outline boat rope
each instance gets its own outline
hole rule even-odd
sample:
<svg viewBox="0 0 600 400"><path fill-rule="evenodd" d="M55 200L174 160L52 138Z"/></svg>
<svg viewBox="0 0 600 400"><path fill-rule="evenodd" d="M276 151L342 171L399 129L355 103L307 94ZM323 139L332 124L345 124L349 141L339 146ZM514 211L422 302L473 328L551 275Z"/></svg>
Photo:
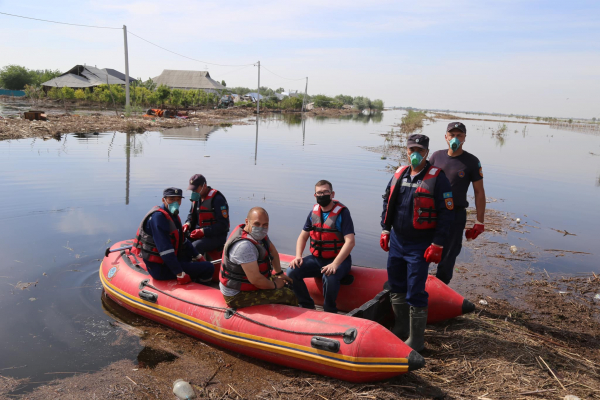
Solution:
<svg viewBox="0 0 600 400"><path fill-rule="evenodd" d="M224 312L229 315L229 317L236 315L241 318L252 323L268 328L292 334L316 336L339 336L346 337L351 334L348 331L356 329L350 329L344 332L307 332L290 330L270 325L253 319L245 315L241 314L236 310L231 308L214 306L207 305L193 302L176 296L157 288L149 283L147 279L141 282L140 287L145 286L174 299L184 302L188 304L201 307Z"/></svg>

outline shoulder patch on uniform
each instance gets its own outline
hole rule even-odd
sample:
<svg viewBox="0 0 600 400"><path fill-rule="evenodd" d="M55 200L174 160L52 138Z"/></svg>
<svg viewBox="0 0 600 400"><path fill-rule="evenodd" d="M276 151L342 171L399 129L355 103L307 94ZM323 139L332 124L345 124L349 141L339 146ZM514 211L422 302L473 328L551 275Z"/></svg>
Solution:
<svg viewBox="0 0 600 400"><path fill-rule="evenodd" d="M444 194L443 192L443 197L444 199L448 198L452 198L453 196L452 197L452 192L445 192Z"/></svg>
<svg viewBox="0 0 600 400"><path fill-rule="evenodd" d="M221 208L220 206L221 210L226 210L227 208L227 206L221 206Z"/></svg>
<svg viewBox="0 0 600 400"><path fill-rule="evenodd" d="M449 210L453 210L454 206L453 199L451 198L447 198L443 201L445 201L446 208Z"/></svg>
<svg viewBox="0 0 600 400"><path fill-rule="evenodd" d="M483 174L481 166L479 169L479 173L482 178L483 176Z"/></svg>
<svg viewBox="0 0 600 400"><path fill-rule="evenodd" d="M227 218L228 216L228 210L224 209L223 208L221 212L224 218Z"/></svg>
<svg viewBox="0 0 600 400"><path fill-rule="evenodd" d="M461 171L458 172L458 176L461 178L465 177L465 172L461 170Z"/></svg>
<svg viewBox="0 0 600 400"><path fill-rule="evenodd" d="M481 167L481 162L478 162L478 166Z"/></svg>
<svg viewBox="0 0 600 400"><path fill-rule="evenodd" d="M438 170L438 168L431 168L429 174L431 175L435 175Z"/></svg>

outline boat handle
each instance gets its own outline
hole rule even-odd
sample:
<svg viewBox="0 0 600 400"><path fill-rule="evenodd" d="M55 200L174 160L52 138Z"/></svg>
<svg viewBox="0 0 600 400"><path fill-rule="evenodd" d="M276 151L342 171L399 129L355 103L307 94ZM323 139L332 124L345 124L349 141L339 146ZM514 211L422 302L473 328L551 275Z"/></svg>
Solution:
<svg viewBox="0 0 600 400"><path fill-rule="evenodd" d="M311 346L318 349L336 353L340 350L340 342L336 340L326 338L318 336L313 336L311 340Z"/></svg>
<svg viewBox="0 0 600 400"><path fill-rule="evenodd" d="M156 303L158 298L158 294L145 290L141 290L139 293L139 296L140 298L149 302Z"/></svg>

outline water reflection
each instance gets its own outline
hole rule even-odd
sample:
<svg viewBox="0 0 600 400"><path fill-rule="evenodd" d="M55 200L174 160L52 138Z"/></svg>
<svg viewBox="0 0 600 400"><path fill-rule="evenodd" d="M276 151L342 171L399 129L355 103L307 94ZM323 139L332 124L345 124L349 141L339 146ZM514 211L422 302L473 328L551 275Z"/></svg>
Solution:
<svg viewBox="0 0 600 400"><path fill-rule="evenodd" d="M176 128L169 129L160 133L165 139L176 140L192 140L207 141L210 135L214 132L218 131L221 128L218 126L204 126L199 125L195 126L191 126Z"/></svg>

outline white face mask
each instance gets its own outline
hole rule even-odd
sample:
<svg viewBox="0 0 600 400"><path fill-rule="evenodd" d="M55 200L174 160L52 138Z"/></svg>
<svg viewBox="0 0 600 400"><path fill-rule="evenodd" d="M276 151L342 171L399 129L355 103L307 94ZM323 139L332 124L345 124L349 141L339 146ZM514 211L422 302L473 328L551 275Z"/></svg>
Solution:
<svg viewBox="0 0 600 400"><path fill-rule="evenodd" d="M250 234L254 239L258 241L262 240L266 237L268 232L268 228L259 227L253 226Z"/></svg>

